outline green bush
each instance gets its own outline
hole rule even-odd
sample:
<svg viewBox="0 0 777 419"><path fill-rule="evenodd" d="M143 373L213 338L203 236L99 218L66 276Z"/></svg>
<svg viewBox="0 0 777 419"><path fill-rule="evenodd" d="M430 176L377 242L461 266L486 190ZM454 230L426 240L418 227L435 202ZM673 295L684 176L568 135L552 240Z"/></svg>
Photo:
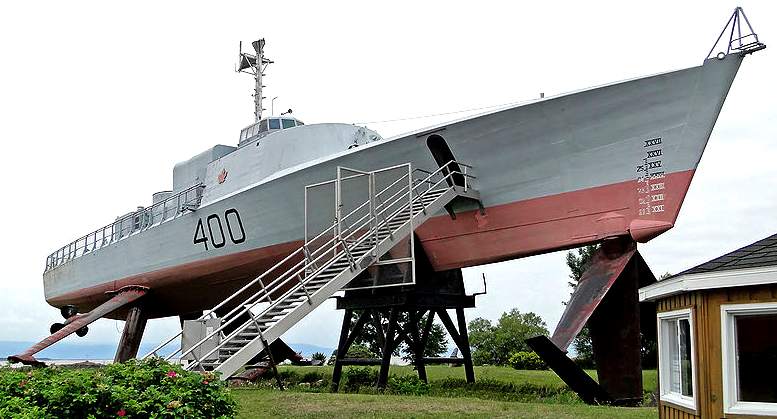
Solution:
<svg viewBox="0 0 777 419"><path fill-rule="evenodd" d="M312 354L311 359L320 361L323 363L325 363L327 359L326 355L324 353L320 352L316 352Z"/></svg>
<svg viewBox="0 0 777 419"><path fill-rule="evenodd" d="M388 382L388 391L393 394L410 395L424 395L429 394L430 386L414 375L404 375L400 376L392 376Z"/></svg>
<svg viewBox="0 0 777 419"><path fill-rule="evenodd" d="M142 361L133 360L96 369L74 369L53 367L38 369L22 369L0 368L0 417L59 418L82 418L149 417L226 418L235 416L237 406L225 384L212 373L203 374L185 371L179 366L157 359Z"/></svg>
<svg viewBox="0 0 777 419"><path fill-rule="evenodd" d="M512 354L509 358L509 363L514 369L523 370L545 370L549 368L540 357L534 352L519 351Z"/></svg>
<svg viewBox="0 0 777 419"><path fill-rule="evenodd" d="M348 367L343 373L345 381L344 388L346 392L358 392L361 387L366 387L375 386L377 381L378 373L376 370L368 367Z"/></svg>

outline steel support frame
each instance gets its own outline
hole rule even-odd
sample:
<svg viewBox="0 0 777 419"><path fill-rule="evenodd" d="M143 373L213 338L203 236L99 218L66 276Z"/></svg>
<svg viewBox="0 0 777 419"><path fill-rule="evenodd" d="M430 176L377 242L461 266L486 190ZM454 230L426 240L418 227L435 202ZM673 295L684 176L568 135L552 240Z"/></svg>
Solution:
<svg viewBox="0 0 777 419"><path fill-rule="evenodd" d="M456 326L445 308L425 308L413 306L393 306L389 308L364 308L356 321L352 326L354 309L345 309L338 347L336 351L332 382L332 392L338 392L344 365L380 365L376 388L383 389L387 386L391 357L402 342L406 343L412 355L419 379L428 382L426 367L427 362L438 363L438 359L425 357L424 353L434 320L435 315L439 317L462 355L462 359L458 361L464 364L467 383L475 382L474 371L463 307L455 308L458 326ZM377 332L377 340L382 349L379 359L363 359L347 358L347 353L353 343L369 321L373 321ZM406 313L408 321L402 326L399 321L400 313ZM384 331L383 318L388 320ZM439 360L448 360L446 357Z"/></svg>

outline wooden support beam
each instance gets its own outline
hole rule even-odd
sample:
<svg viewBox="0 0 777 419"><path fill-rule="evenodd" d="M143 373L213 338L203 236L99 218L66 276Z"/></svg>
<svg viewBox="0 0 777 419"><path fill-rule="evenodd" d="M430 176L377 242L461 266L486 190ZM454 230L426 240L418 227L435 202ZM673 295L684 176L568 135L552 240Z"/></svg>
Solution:
<svg viewBox="0 0 777 419"><path fill-rule="evenodd" d="M358 336L362 329L364 325L371 316L371 310L367 309L362 312L353 328L349 331L348 337L345 344L346 352L350 347ZM342 355L345 356L345 354Z"/></svg>
<svg viewBox="0 0 777 419"><path fill-rule="evenodd" d="M126 319L125 324L117 350L114 361L115 363L123 362L136 357L140 345L147 321L146 314L140 305L136 304L129 309Z"/></svg>
<svg viewBox="0 0 777 419"><path fill-rule="evenodd" d="M638 405L642 400L643 383L642 378L641 354L640 317L638 294L638 279L637 258L632 258L589 319L587 323L591 338L594 357L596 362L598 382L614 400L617 405Z"/></svg>
<svg viewBox="0 0 777 419"><path fill-rule="evenodd" d="M459 338L460 344L459 349L464 359L465 371L466 379L468 383L474 383L475 379L472 358L468 336L466 321L463 308L460 307L456 308L457 319L459 327Z"/></svg>
<svg viewBox="0 0 777 419"><path fill-rule="evenodd" d="M379 373L377 387L380 389L385 388L387 383L390 364L392 354L396 346L393 345L394 341L394 334L397 324L398 310L395 306L390 309L387 331L386 334L386 344L383 348L381 369ZM388 344L392 342L392 346Z"/></svg>
<svg viewBox="0 0 777 419"><path fill-rule="evenodd" d="M461 351L461 342L458 331L456 329L449 315L445 309L438 309L437 313L446 329L454 342Z"/></svg>
<svg viewBox="0 0 777 419"><path fill-rule="evenodd" d="M406 344L410 347L411 351L414 346L414 342L411 336L402 327L399 323L396 323L396 332L397 336L394 347L395 349L403 339Z"/></svg>
<svg viewBox="0 0 777 419"><path fill-rule="evenodd" d="M423 347L425 348L428 342L429 337L433 324L435 313L433 310L429 310L426 319L422 332L421 338Z"/></svg>
<svg viewBox="0 0 777 419"><path fill-rule="evenodd" d="M352 309L345 309L338 347L335 356L335 364L333 370L332 382L331 387L332 392L337 392L339 388L339 384L342 370L342 363L338 361L345 357L348 349L345 344L346 344L349 334L352 314Z"/></svg>
<svg viewBox="0 0 777 419"><path fill-rule="evenodd" d="M411 336L412 334L413 345L408 348L413 352L415 365L419 377L423 382L428 383L424 361L424 348L418 327L418 320L419 322L418 313L414 310L410 310L408 314L408 320Z"/></svg>
<svg viewBox="0 0 777 419"><path fill-rule="evenodd" d="M382 323L381 314L379 310L372 310L372 318L376 333L377 342L379 347L383 348L385 344L385 332Z"/></svg>

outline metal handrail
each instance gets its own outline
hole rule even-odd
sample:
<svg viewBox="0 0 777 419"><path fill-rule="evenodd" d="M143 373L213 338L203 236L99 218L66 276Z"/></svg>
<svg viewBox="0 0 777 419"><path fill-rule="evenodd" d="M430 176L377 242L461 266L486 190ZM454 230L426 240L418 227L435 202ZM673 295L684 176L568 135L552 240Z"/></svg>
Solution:
<svg viewBox="0 0 777 419"><path fill-rule="evenodd" d="M256 306L265 296L269 299L269 295L265 294L258 299L251 305L246 304L240 314L231 318L228 322L224 323L218 330L205 337L202 341L197 343L189 350L185 352L182 356L190 353L221 330L245 313L250 313L250 309ZM214 353L249 326L252 321L247 321L223 339L223 341L202 357L203 359L207 359ZM275 308L280 302L284 301L287 297L296 293L299 287L292 287L281 297L274 303L267 307L259 316L263 316ZM341 259L344 253L348 254L346 249L331 260L324 269L326 269L333 263ZM362 235L352 247L356 247L362 244L369 235L369 232ZM389 219L393 219L396 214L403 210L399 208ZM201 365L201 361L198 358L192 365ZM350 234L347 238L353 236L358 230ZM446 179L449 176L445 176L438 184ZM304 288L304 282L299 285ZM175 355L175 353L167 357L169 358ZM299 274L295 275L298 279ZM412 215L412 206L410 209ZM250 297L246 302L250 301ZM412 201L407 204L412 204ZM314 274L311 278L315 277ZM305 289L307 296L307 290Z"/></svg>
<svg viewBox="0 0 777 419"><path fill-rule="evenodd" d="M187 210L195 209L200 206L205 186L202 184L198 184L180 192L150 206L117 218L114 222L85 235L69 243L47 256L45 270L47 271L86 254L118 241L140 231L144 231L165 221L174 218Z"/></svg>
<svg viewBox="0 0 777 419"><path fill-rule="evenodd" d="M299 262L271 283L265 288L277 288L273 286L283 279L295 277L302 273L306 272L308 267L314 264L325 256L331 250L336 250L338 246L342 246L343 244L341 240L338 244L336 237L333 237L312 253L320 253L318 256L309 261L305 261L305 266L301 268L298 268L303 261ZM229 313L228 312L223 318L232 317L218 329L222 331L224 327L230 324L249 310L261 302L264 296L268 296L273 291L267 291L265 290L263 295L255 294L247 299L244 303L239 305ZM312 278L316 276L321 272L329 268L332 264L340 259L345 254L345 250L339 253L327 263L314 271L314 273L310 275L306 275L306 280L300 285L304 286ZM273 309L276 305L284 300L286 296L295 292L299 288L292 287L282 296L264 310L263 314ZM366 225L369 221L362 223L355 229L345 236L346 240L351 238L358 232L360 228ZM218 330L205 337L202 341L193 345L189 352L191 351L214 335ZM352 248L360 245L369 234L367 232L350 247ZM235 293L227 300L226 300L219 305L223 306L229 299L233 298L251 285L249 284L239 291ZM333 225L318 235L317 238L333 230L335 226ZM180 335L180 333L163 344L162 347ZM343 218L350 216L358 210L358 207L356 210L352 211ZM273 270L278 266L283 264L283 261L270 268ZM368 216L366 215L360 218L354 225L358 223ZM240 307L244 307L238 315L234 315L236 311L238 311ZM223 341L227 341L233 337L232 333ZM259 297L256 301L250 302L254 297ZM297 253L302 251L302 247L293 253ZM208 313L208 316L216 310L215 308ZM236 332L240 332L241 328L237 328ZM162 348L158 348L151 352L155 352ZM203 357L206 358L211 354L208 354ZM286 261L290 258L288 256L284 261ZM184 353L180 356L184 356L188 353ZM268 273L267 272L261 276L263 277ZM392 216L388 219L393 219L393 214ZM330 249L329 244L333 244ZM284 281L283 286L287 283ZM256 279L251 283L255 283Z"/></svg>
<svg viewBox="0 0 777 419"><path fill-rule="evenodd" d="M247 290L258 282L262 283L262 290L250 296L222 318L230 318L214 331L182 353L181 358L190 353L219 332L222 336L224 328L265 300L271 304L263 310L260 317L274 309L279 304L302 288L309 295L305 286L310 281L333 264L349 254L350 250L362 245L367 237L371 236L373 232L385 226L399 214L408 208L410 212L410 221L414 215L413 207L416 200L420 200L431 190L455 174L461 172L449 170L437 182L413 199L412 194L419 186L411 183L393 195L388 201L381 204L383 208L361 217L345 230L346 234L343 241L342 230L340 237L333 237L312 252L304 246L293 252L269 269L203 315L197 320L203 320L211 316L220 308ZM260 281L268 275L287 263L295 257L301 255L302 260L296 263L267 285ZM201 358L206 359L248 326L249 320L224 338L219 345ZM291 287L273 302L269 295L288 283L292 278L297 278L298 285ZM386 218L384 213L390 209L388 205L398 203L406 194L410 194L408 202L403 204ZM145 357L155 354L183 333L181 331L152 350ZM309 274L309 268L313 266L332 250L335 252L333 257ZM354 237L366 224L374 224L368 230L355 239L352 245L348 246L347 241ZM430 174L422 182L427 182L453 162L451 161ZM318 234L312 241L317 240L336 228L337 219L333 225ZM341 222L363 208L370 201L367 201L341 218ZM407 173L377 194L382 194L411 174ZM409 165L405 164L379 170L374 173L390 170ZM169 359L183 350L180 348L165 359ZM378 214L383 216L383 222L375 222ZM403 190L407 191L398 198L393 200ZM191 364L201 364L200 359ZM305 279L300 281L300 275L304 275ZM366 217L370 217L367 221L362 222ZM338 253L338 247L344 248ZM322 185L332 181L316 184ZM364 254L358 260L365 258ZM348 178L360 176L356 175Z"/></svg>
<svg viewBox="0 0 777 419"><path fill-rule="evenodd" d="M244 314L249 313L251 309L260 303L265 296L269 296L269 294L265 294L252 303L245 303L238 307L243 307L240 314L233 316L216 330L212 332L181 355L183 357L192 352L198 347L235 320L239 318ZM248 320L223 339L223 340L206 354L201 357L207 360L213 353L217 351L233 338L241 333L252 321ZM344 257L349 258L349 247L341 240L343 251L338 253L323 267L315 274L308 277L300 286L303 286L319 273L329 268L330 266ZM287 298L297 292L300 287L291 287L282 296L265 308L263 312L259 314L259 318L271 311ZM371 231L367 231L358 240L350 246L350 248L355 248L361 245L367 237L370 237ZM403 206L390 216L387 220L391 220L406 208ZM360 230L356 229L347 236L346 241ZM166 359L172 358L178 351L168 356ZM196 364L199 365L202 361L195 361L192 365ZM355 264L356 261L349 260L349 264ZM366 225L367 222L360 224L360 227ZM366 255L363 255L359 259L360 262ZM258 295L258 293L248 299L247 301ZM412 201L409 201L407 206L412 205ZM412 206L410 209L412 219ZM328 253L324 251L321 256Z"/></svg>

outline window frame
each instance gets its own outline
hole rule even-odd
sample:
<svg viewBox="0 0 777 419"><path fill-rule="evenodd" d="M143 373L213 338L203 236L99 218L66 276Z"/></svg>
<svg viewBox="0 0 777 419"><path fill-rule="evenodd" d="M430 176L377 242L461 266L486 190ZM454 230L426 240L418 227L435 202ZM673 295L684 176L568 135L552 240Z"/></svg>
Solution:
<svg viewBox="0 0 777 419"><path fill-rule="evenodd" d="M659 358L659 399L663 402L667 402L696 412L698 403L698 381L697 376L696 335L694 319L694 312L692 308L687 308L678 310L657 313L657 331ZM671 357L667 351L669 350L668 344L662 337L665 323L669 321L687 319L689 323L690 335L690 341L691 363L692 397L682 395L671 391Z"/></svg>
<svg viewBox="0 0 777 419"><path fill-rule="evenodd" d="M768 302L766 303L749 303L727 304L721 305L721 342L722 364L723 398L724 413L763 416L770 416L777 415L777 403L739 401L738 396L737 349L735 316L742 315L777 314L777 302Z"/></svg>

